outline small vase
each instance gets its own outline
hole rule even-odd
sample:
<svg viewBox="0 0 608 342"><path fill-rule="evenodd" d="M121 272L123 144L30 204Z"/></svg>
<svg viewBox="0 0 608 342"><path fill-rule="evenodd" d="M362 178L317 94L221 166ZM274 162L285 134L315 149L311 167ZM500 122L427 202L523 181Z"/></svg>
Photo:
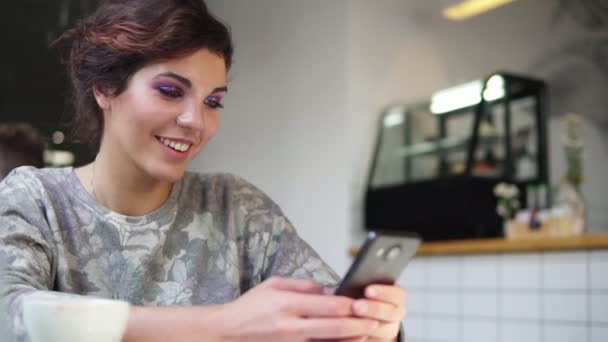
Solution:
<svg viewBox="0 0 608 342"><path fill-rule="evenodd" d="M584 198L579 187L573 184L564 181L559 187L554 203L554 208L565 220L565 228L568 232L563 232L559 235L582 235L586 229L586 207Z"/></svg>

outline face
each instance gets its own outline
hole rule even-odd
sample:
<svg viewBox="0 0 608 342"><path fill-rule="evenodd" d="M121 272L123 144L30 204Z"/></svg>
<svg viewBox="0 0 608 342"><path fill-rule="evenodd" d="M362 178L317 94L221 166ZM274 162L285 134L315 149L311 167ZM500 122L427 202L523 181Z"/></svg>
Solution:
<svg viewBox="0 0 608 342"><path fill-rule="evenodd" d="M226 93L226 70L223 58L205 49L202 49L186 57L148 64L133 75L129 82L125 91L114 97L107 97L96 91L95 93L98 103L104 111L105 124L101 148L102 152L112 154L112 160L130 164L156 180L174 182L182 176L188 164L203 148L214 135L219 125L219 112L222 107L222 100Z"/></svg>

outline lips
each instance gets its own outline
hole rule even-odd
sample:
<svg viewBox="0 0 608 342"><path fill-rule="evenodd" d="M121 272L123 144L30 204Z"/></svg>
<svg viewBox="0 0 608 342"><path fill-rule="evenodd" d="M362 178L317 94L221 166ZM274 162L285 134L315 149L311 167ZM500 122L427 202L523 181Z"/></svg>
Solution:
<svg viewBox="0 0 608 342"><path fill-rule="evenodd" d="M171 148L176 151L181 152L187 152L190 148L192 145L192 143L181 141L170 139L171 138L159 137L155 137L163 144Z"/></svg>

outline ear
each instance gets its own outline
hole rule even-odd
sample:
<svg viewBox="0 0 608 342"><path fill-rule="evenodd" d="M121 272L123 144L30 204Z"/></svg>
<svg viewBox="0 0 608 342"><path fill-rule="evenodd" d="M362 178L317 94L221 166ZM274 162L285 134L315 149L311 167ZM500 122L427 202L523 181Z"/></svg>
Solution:
<svg viewBox="0 0 608 342"><path fill-rule="evenodd" d="M98 105L102 110L102 111L106 112L111 110L111 102L107 90L97 84L93 84L93 93L96 101Z"/></svg>

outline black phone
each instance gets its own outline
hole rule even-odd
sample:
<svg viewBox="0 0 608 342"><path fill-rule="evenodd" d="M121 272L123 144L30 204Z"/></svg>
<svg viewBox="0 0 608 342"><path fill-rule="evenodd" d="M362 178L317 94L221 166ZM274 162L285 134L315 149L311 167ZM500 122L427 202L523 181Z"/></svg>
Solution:
<svg viewBox="0 0 608 342"><path fill-rule="evenodd" d="M355 298L363 298L365 288L371 284L394 284L398 279L405 268L416 252L421 242L420 237L414 233L404 232L399 234L389 233L382 233L371 231L356 257L334 294Z"/></svg>

